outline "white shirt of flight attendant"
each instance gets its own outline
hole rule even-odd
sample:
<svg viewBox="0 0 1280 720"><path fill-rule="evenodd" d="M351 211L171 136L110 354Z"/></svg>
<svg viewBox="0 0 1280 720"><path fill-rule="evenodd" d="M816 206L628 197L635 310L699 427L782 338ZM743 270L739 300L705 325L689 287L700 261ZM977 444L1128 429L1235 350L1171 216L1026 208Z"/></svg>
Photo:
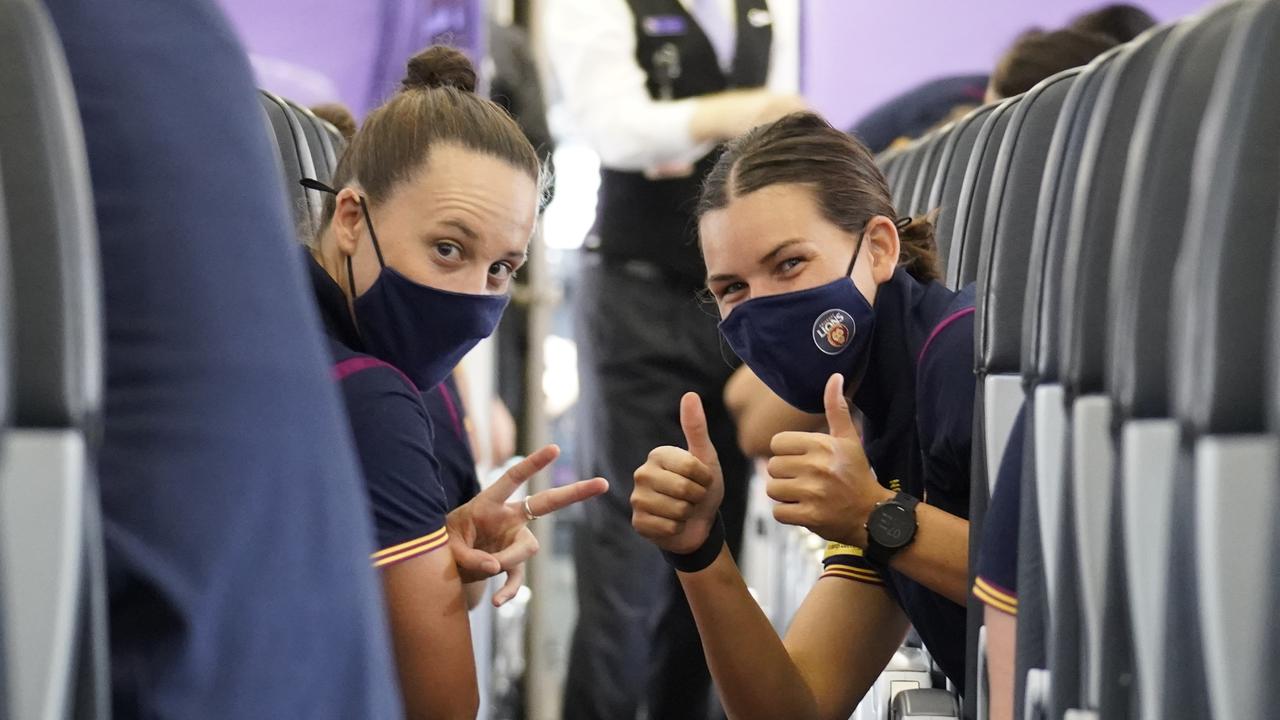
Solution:
<svg viewBox="0 0 1280 720"><path fill-rule="evenodd" d="M646 74L636 60L635 18L626 0L545 0L541 24L544 46L557 86L578 131L600 157L603 165L614 170L647 172L664 175L695 163L719 142L793 111L806 109L797 95L799 80L799 0L768 0L772 24L772 45L768 80L764 91L733 92L667 101L652 99L646 85ZM722 20L731 23L736 16L736 0L720 0ZM698 0L679 0L692 15Z"/></svg>

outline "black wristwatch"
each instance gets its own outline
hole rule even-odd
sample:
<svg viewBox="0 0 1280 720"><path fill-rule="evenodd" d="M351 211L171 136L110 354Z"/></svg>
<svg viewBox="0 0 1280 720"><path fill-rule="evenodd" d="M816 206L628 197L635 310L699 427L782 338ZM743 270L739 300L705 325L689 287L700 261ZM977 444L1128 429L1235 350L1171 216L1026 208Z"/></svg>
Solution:
<svg viewBox="0 0 1280 720"><path fill-rule="evenodd" d="M877 504L870 514L866 525L868 543L863 556L870 562L879 566L887 566L892 556L907 546L913 541L917 531L916 508L919 502L916 498L900 491L894 498Z"/></svg>

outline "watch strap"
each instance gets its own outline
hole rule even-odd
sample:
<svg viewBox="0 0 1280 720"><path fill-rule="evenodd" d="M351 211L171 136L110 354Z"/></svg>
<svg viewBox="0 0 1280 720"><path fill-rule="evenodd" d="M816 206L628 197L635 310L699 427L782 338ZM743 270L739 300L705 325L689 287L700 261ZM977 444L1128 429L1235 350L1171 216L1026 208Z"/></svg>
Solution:
<svg viewBox="0 0 1280 720"><path fill-rule="evenodd" d="M864 557L875 566L886 567L894 554L908 546L914 539L915 532L913 528L912 537L906 544L896 548L889 548L875 541L871 536L868 522L868 542L864 552ZM898 492L894 498L878 505L872 512L873 514L882 507L888 505L896 505L907 510L913 519L915 518L916 507L919 503L918 499L908 493Z"/></svg>

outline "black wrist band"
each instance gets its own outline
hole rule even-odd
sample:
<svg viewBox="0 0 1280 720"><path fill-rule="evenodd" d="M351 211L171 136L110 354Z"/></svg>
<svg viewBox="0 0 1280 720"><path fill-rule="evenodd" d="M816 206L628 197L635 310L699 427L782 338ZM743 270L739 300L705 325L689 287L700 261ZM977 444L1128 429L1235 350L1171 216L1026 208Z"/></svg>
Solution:
<svg viewBox="0 0 1280 720"><path fill-rule="evenodd" d="M721 515L717 513L715 520L705 541L699 548L688 554L681 554L663 551L663 555L668 564L678 571L688 573L692 573L700 571L711 565L719 555L725 541L725 528Z"/></svg>

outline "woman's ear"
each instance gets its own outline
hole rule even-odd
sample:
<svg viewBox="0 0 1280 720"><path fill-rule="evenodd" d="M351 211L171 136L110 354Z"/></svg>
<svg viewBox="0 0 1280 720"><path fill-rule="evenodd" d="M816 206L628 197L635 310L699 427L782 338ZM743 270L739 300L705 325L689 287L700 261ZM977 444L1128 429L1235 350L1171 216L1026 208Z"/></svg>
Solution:
<svg viewBox="0 0 1280 720"><path fill-rule="evenodd" d="M353 257L366 228L363 208L360 202L360 194L354 189L347 187L339 191L335 199L335 210L331 223L337 248L343 257Z"/></svg>
<svg viewBox="0 0 1280 720"><path fill-rule="evenodd" d="M896 227L892 220L884 216L875 216L867 224L863 242L869 255L871 275L877 285L887 282L893 275L900 257L900 242Z"/></svg>

